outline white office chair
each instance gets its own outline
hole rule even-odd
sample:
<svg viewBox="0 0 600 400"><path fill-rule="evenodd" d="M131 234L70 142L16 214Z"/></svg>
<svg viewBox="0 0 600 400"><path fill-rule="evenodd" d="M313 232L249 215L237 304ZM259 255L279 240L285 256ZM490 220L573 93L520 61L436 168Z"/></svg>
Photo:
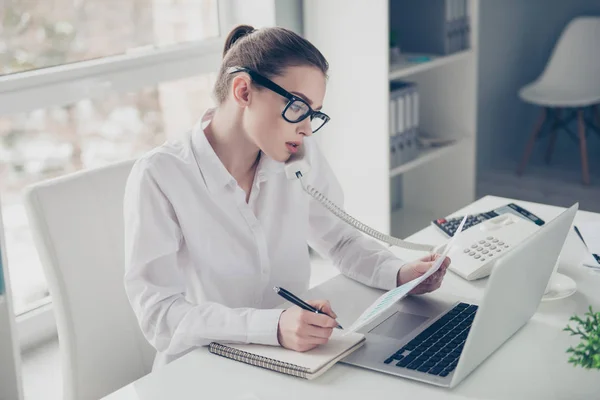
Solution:
<svg viewBox="0 0 600 400"><path fill-rule="evenodd" d="M57 323L62 362L64 398L71 400L98 399L150 372L155 352L143 336L126 296L123 283L124 267L123 232L123 199L125 183L133 162L129 161L98 169L75 173L31 186L25 190L25 202L36 245L48 282Z"/></svg>
<svg viewBox="0 0 600 400"><path fill-rule="evenodd" d="M536 141L547 122L551 124L551 136L546 155L546 162L550 162L558 128L566 129L580 143L583 183L590 184L586 140L586 126L600 134L600 115L598 108L600 101L600 17L578 17L571 21L562 33L542 74L533 82L523 87L518 93L523 101L543 107L542 114L535 126L525 150L522 161L517 170L519 176L524 171ZM568 126L576 117L578 121L578 135L571 132ZM562 110L566 110L566 115L561 115Z"/></svg>

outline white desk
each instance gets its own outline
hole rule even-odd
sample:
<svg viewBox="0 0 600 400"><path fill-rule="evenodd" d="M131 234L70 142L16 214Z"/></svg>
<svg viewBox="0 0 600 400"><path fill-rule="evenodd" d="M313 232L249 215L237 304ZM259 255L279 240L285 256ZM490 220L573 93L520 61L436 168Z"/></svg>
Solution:
<svg viewBox="0 0 600 400"><path fill-rule="evenodd" d="M600 274L581 266L584 248L577 236L571 231L560 256L559 271L571 277L577 282L578 292L566 299L542 303L531 321L518 332L453 390L443 389L339 363L316 381L308 381L247 365L211 354L204 347L192 352L162 369L142 378L107 397L106 400L211 399L254 399L269 400L292 399L368 399L372 398L455 399L600 399L600 372L584 370L567 363L566 349L578 341L562 331L572 313L583 314L591 303L595 310L600 310ZM364 286L340 275L309 291L308 298L329 298L342 326L349 325L382 292ZM470 283L449 272L440 290L422 297L425 302L447 294L463 297L467 300L480 299L485 281ZM486 197L457 212L456 215L486 211L512 201L506 198ZM515 201L547 221L559 214L560 208L526 202ZM413 241L427 243L441 243L445 238L430 226L410 237ZM592 220L600 221L600 214L579 211L575 221ZM423 253L394 249L398 255L410 259L418 257Z"/></svg>

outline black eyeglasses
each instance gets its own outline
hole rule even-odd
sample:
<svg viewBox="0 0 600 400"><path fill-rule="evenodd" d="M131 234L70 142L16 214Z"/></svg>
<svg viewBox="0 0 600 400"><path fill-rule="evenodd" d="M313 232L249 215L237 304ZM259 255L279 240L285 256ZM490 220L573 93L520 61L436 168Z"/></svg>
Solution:
<svg viewBox="0 0 600 400"><path fill-rule="evenodd" d="M286 121L292 123L298 123L309 117L311 121L312 133L316 132L324 126L331 118L320 111L314 111L305 100L289 92L267 78L245 67L234 68L228 73L247 72L254 82L288 99L288 102L281 114Z"/></svg>

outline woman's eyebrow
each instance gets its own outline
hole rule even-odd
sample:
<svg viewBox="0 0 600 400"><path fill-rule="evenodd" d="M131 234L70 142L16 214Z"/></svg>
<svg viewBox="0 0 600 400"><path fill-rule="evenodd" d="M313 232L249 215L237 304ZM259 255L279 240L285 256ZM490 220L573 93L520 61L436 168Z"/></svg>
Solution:
<svg viewBox="0 0 600 400"><path fill-rule="evenodd" d="M289 93L291 93L296 95L300 97L304 100L312 107L313 103L307 96L300 92L294 91L293 91ZM314 108L315 111L319 111L322 107L323 106L318 106L320 107Z"/></svg>

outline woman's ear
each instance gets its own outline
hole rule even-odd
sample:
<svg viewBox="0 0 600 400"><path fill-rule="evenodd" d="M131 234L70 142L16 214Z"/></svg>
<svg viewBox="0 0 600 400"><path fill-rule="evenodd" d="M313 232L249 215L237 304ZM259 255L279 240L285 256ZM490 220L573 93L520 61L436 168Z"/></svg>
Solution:
<svg viewBox="0 0 600 400"><path fill-rule="evenodd" d="M238 105L240 107L245 107L249 105L251 98L251 82L249 77L245 75L238 75L233 78L231 85L232 95L234 100Z"/></svg>

